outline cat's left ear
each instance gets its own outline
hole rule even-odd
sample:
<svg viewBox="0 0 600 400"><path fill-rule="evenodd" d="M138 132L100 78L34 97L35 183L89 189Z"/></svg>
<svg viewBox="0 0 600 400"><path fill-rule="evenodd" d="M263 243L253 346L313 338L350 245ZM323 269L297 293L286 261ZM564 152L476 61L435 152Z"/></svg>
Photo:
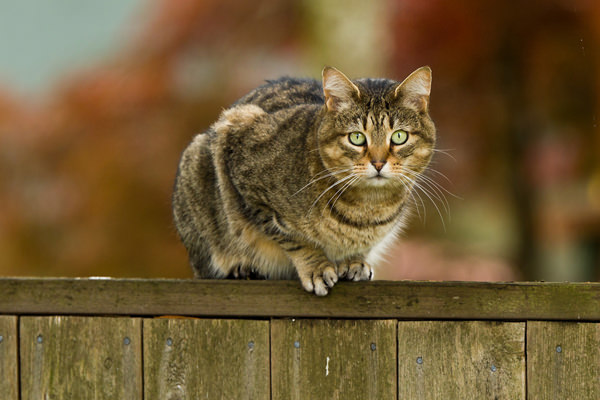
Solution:
<svg viewBox="0 0 600 400"><path fill-rule="evenodd" d="M348 79L343 73L332 67L325 67L322 72L323 80L323 88L328 112L329 111L341 111L352 106L353 100L355 98L360 98L360 92L357 86Z"/></svg>
<svg viewBox="0 0 600 400"><path fill-rule="evenodd" d="M403 105L418 112L424 112L428 110L432 78L432 70L427 66L423 66L412 73L395 89L395 97L401 99Z"/></svg>

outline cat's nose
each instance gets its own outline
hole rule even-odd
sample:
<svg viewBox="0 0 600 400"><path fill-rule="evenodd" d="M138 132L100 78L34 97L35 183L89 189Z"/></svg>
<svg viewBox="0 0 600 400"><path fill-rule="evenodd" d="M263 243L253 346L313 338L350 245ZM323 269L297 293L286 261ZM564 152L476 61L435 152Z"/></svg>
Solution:
<svg viewBox="0 0 600 400"><path fill-rule="evenodd" d="M380 160L372 160L371 163L375 168L378 171L376 172L380 172L383 167L386 163L386 161Z"/></svg>

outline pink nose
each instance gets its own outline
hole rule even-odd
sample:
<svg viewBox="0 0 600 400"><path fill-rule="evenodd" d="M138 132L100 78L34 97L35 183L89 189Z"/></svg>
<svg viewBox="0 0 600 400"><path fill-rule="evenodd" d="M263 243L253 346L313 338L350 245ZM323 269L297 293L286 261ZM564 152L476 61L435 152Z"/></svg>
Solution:
<svg viewBox="0 0 600 400"><path fill-rule="evenodd" d="M379 173L383 167L384 166L386 162L384 161L376 161L375 160L371 161L371 163Z"/></svg>

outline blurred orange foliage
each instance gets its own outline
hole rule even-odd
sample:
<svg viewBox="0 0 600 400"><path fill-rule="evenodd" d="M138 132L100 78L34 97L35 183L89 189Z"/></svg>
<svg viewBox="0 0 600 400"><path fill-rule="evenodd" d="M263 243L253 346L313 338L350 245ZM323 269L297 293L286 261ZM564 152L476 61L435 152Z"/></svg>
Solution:
<svg viewBox="0 0 600 400"><path fill-rule="evenodd" d="M45 102L19 96L5 83L0 91L0 275L86 275L191 277L186 256L171 222L170 195L179 155L194 134L206 128L228 104L266 78L303 71L311 39L311 22L302 2L211 0L155 0L139 16L144 22L142 30L125 39L122 51L89 69L66 76ZM513 279L518 276L510 265L520 266L524 278L540 277L536 269L552 235L544 233L560 225L562 243L592 243L590 268L597 268L600 223L586 223L584 231L576 221L599 221L600 190L596 190L600 168L596 122L599 94L600 6L591 1L534 1L517 5L502 2L437 0L429 2L386 2L386 43L375 43L374 53L385 52L390 77L400 78L420 65L430 64L434 71L432 113L438 127L441 148L452 149L454 158L440 156L433 166L453 181L451 190L465 199L450 206L466 218L444 233L437 222L416 226L411 235L427 238L444 236L448 245L478 238L493 221L512 221L502 249L484 249L494 255L485 263L479 256L457 257L444 264L447 254L440 247L417 240L401 247L416 257L407 260L405 251L393 250L388 278ZM492 265L495 272L483 275L457 268L457 259L473 265ZM480 208L486 219L483 223L472 204L481 198L493 199ZM331 60L311 60L314 65L336 62ZM458 272L447 275L444 268ZM433 261L426 254L438 254Z"/></svg>

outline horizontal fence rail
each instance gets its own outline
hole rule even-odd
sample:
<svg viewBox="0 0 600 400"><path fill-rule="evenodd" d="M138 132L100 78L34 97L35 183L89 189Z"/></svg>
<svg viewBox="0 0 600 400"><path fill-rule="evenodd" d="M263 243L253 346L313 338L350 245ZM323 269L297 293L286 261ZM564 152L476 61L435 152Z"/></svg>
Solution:
<svg viewBox="0 0 600 400"><path fill-rule="evenodd" d="M342 282L337 284L326 297L318 297L304 291L297 281L174 280L116 279L86 279L0 278L0 314L39 315L130 315L149 316L164 315L264 318L276 317L398 319L454 319L600 321L600 283L555 283L533 282L505 283L411 281Z"/></svg>
<svg viewBox="0 0 600 400"><path fill-rule="evenodd" d="M190 399L456 399L600 399L600 285L593 283L525 283L393 282L339 283L326 298L304 292L297 281L210 281L115 279L14 279L0 278L0 400L73 399L185 400Z"/></svg>

